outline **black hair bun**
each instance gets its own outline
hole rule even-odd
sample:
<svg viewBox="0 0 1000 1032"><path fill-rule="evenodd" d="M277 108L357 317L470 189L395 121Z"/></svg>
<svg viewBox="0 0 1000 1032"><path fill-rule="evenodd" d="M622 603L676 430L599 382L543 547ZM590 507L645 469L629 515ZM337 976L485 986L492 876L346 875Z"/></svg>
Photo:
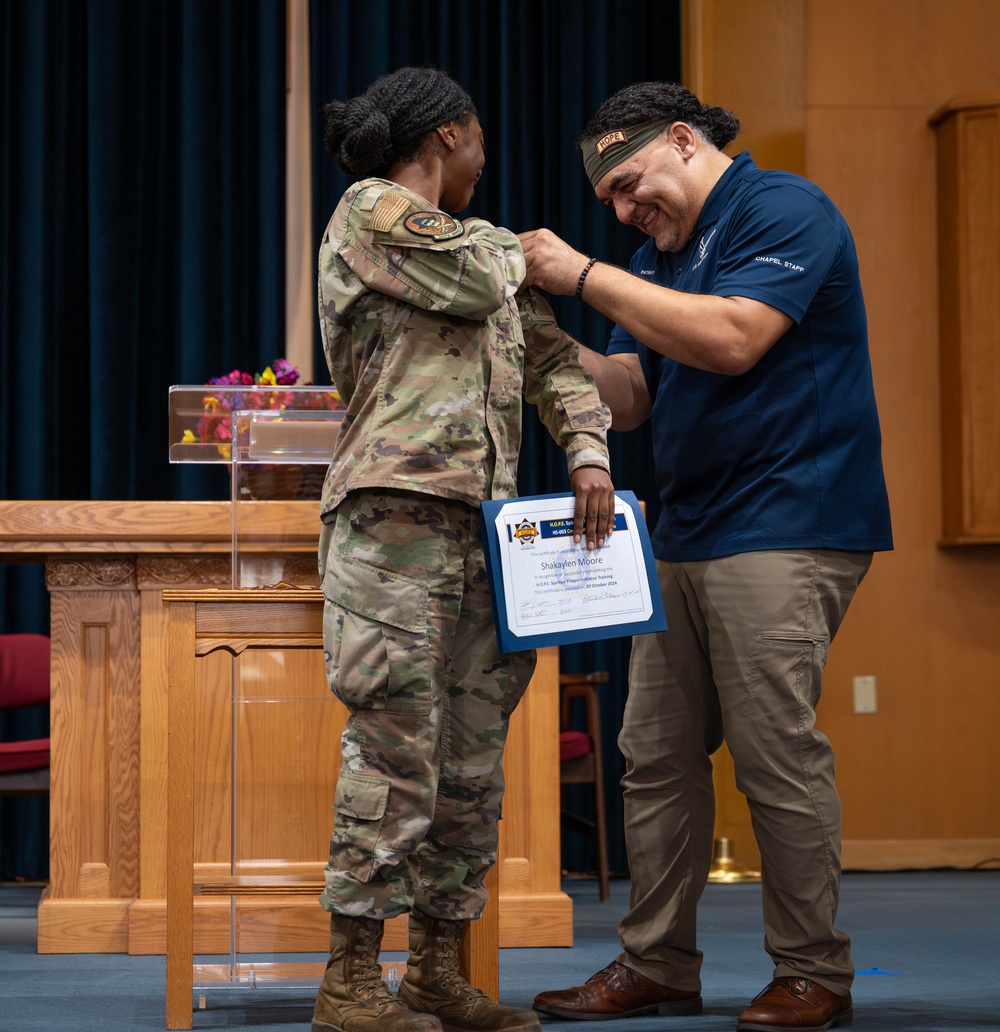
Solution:
<svg viewBox="0 0 1000 1032"><path fill-rule="evenodd" d="M364 177L384 165L387 153L391 147L390 124L384 113L375 106L367 96L361 95L347 102L333 101L324 108L327 118L325 144L327 151L346 175L357 178Z"/></svg>

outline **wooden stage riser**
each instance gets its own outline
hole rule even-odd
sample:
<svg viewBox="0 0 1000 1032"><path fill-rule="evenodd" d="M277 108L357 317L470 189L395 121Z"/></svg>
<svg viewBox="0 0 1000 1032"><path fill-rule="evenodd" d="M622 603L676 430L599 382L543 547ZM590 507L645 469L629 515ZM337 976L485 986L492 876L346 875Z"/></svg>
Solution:
<svg viewBox="0 0 1000 1032"><path fill-rule="evenodd" d="M127 953L133 955L157 955L166 952L165 901L135 901L129 904L119 900L61 901L42 901L46 921L40 922L38 948L40 954L81 953ZM238 949L243 952L275 953L326 952L329 940L329 915L315 902L294 899L286 904L273 900L237 900ZM500 897L500 948L564 946L573 945L572 901L560 892L547 897ZM229 953L230 912L228 898L196 899L195 904L195 941L197 953L222 954ZM399 918L388 922L383 947L386 951L406 950L406 920Z"/></svg>

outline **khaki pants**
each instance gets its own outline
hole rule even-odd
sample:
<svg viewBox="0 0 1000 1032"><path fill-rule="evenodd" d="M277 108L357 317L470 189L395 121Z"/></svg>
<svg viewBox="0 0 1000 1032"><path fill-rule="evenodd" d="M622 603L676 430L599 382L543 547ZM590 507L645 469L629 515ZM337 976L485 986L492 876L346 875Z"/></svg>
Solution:
<svg viewBox="0 0 1000 1032"><path fill-rule="evenodd" d="M619 741L627 765L623 781L627 848L632 882L631 908L620 924L624 963L656 981L681 990L700 990L701 954L696 945L696 908L710 869L715 819L711 756L725 738L734 759L737 787L746 795L761 856L765 947L775 963L775 976L804 975L842 995L854 979L848 937L834 927L840 884L840 804L834 782L834 757L829 741L814 725L828 648L871 561L871 554L813 550L748 552L705 562L657 563L669 630L634 638L627 705Z"/></svg>
<svg viewBox="0 0 1000 1032"><path fill-rule="evenodd" d="M486 899L483 879L496 859L497 825L504 785L501 763L510 716L533 674L535 652L499 653L496 641L476 507L430 495L372 492L353 493L339 506L321 538L320 563L324 594L324 646L329 686L348 709L323 905L341 915L386 919L415 909L431 917L456 920L478 918Z"/></svg>

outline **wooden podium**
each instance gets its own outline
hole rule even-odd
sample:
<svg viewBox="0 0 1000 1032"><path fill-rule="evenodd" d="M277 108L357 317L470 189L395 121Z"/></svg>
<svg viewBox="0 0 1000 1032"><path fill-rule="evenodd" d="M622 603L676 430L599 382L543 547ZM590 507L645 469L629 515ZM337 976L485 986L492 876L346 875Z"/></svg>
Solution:
<svg viewBox="0 0 1000 1032"><path fill-rule="evenodd" d="M52 618L50 882L38 909L38 952L164 954L166 947L167 700L169 651L164 590L230 587L231 518L229 502L88 502L0 501L0 551L7 562L45 562ZM560 889L557 649L540 651L536 674L512 721L505 759L507 789L500 832L499 927L500 947L572 945L572 902ZM320 652L304 650L266 658L256 674L263 693L272 691L275 678L295 685L307 705L323 705L323 718L307 724L307 740L280 741L289 730L271 713L235 731L247 735L246 761L254 771L262 820L254 822L246 855L277 858L259 866L255 874L319 880L328 847L343 712L327 690ZM198 661L194 852L198 880L228 875L231 856L231 658L221 651ZM277 892L239 899L236 946L242 952L324 952L328 949L329 918L314 899ZM318 528L315 502L270 502L259 505L263 532L269 518L298 530L281 548L284 560L301 566L295 583L315 583ZM204 897L195 906L194 937L198 953L227 953L230 939L229 899ZM403 949L403 929L389 927L384 948ZM279 756L298 757L292 771L275 764Z"/></svg>
<svg viewBox="0 0 1000 1032"><path fill-rule="evenodd" d="M307 965L269 961L241 963L232 952L229 965L194 965L194 893L230 898L231 915L236 914L239 897L311 896L313 902L323 889L322 880L303 878L299 872L259 875L260 861L233 862L229 876L196 882L194 870L194 801L198 659L222 649L236 658L252 658L256 650L277 651L285 661L293 650L323 648L323 595L319 589L165 590L162 595L168 608L168 748L166 1028L192 1028L192 996L196 974L201 985L216 982L246 984L262 975L279 982L301 978ZM295 767L302 738L321 728L316 740L323 762L333 758L321 748L332 743L322 733L322 711L332 708L331 699L316 700L308 681L304 690L284 676L263 695L257 676L246 691L244 671L236 669L239 690L231 699L233 740L251 755L249 764L239 762L237 749L232 767L235 790L230 799L243 816L232 819L231 851L254 839L261 815L260 794L272 788L268 774ZM463 941L462 965L465 978L496 1000L499 995L499 911L495 868L486 879L490 896L479 920L473 922ZM284 820L290 805L293 812L308 776L286 785L279 777L279 824L290 829L294 822ZM256 744L243 730L261 722L247 715L264 707L268 734ZM405 918L395 920L395 939L407 935ZM317 983L323 978L324 962L314 963L311 973ZM291 710L291 721L282 734L276 730ZM269 754L270 763L263 763L261 753Z"/></svg>

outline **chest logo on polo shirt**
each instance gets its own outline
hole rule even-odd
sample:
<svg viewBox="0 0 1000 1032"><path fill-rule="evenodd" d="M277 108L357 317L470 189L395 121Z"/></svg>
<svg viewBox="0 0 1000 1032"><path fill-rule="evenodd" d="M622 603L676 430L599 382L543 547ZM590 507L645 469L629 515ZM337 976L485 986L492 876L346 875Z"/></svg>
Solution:
<svg viewBox="0 0 1000 1032"><path fill-rule="evenodd" d="M717 231L717 226L704 238L698 244L698 257L696 263L691 267L691 271L697 270L704 261L707 256L709 244Z"/></svg>

